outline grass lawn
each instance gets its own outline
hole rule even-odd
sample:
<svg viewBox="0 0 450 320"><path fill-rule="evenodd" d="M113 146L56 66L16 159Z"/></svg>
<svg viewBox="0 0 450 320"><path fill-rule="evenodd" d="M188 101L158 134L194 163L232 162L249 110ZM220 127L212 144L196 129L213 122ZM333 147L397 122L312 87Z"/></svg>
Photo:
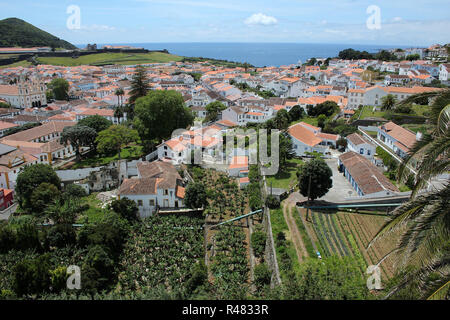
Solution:
<svg viewBox="0 0 450 320"><path fill-rule="evenodd" d="M405 124L401 126L414 132L415 133L419 132L419 131L423 133L428 132L428 133L433 130L433 126L428 124Z"/></svg>
<svg viewBox="0 0 450 320"><path fill-rule="evenodd" d="M70 167L70 169L77 169L87 167L103 166L118 160L119 156L117 153L116 155L107 157L106 156L102 157L96 157L88 158L84 159ZM122 160L126 159L130 160L132 159L136 159L144 155L142 146L131 146L125 148L121 150L121 158Z"/></svg>
<svg viewBox="0 0 450 320"><path fill-rule="evenodd" d="M292 159L287 161L287 165L283 167L280 167L279 172L274 176L267 176L267 185L268 187L288 189L296 184L297 180L296 172L299 165L303 163L303 161L299 159Z"/></svg>
<svg viewBox="0 0 450 320"><path fill-rule="evenodd" d="M129 65L153 63L164 63L174 61L181 61L183 57L159 52L152 52L150 53L104 53L85 55L75 59L70 57L40 57L37 59L40 63L52 65L70 66L89 65L101 65L110 64Z"/></svg>
<svg viewBox="0 0 450 320"><path fill-rule="evenodd" d="M4 65L0 66L0 69L10 68L17 67L27 67L31 66L31 64L30 62L26 60L21 60L23 61L16 62L8 65Z"/></svg>
<svg viewBox="0 0 450 320"><path fill-rule="evenodd" d="M291 126L298 123L303 122L307 123L314 126L318 126L318 119L315 117L306 117L296 121L295 121L290 124Z"/></svg>
<svg viewBox="0 0 450 320"><path fill-rule="evenodd" d="M360 121L361 120L362 120L369 117L377 117L381 118L384 116L385 112L383 111L377 111L373 112L374 107L370 106L364 106L361 111Z"/></svg>
<svg viewBox="0 0 450 320"><path fill-rule="evenodd" d="M107 211L107 210L101 208L102 204L102 202L98 199L97 198L98 193L93 193L88 196L82 199L85 203L89 205L89 209L88 209L81 214L77 219L77 223L84 223L86 218L88 219L89 223L95 222L100 220Z"/></svg>

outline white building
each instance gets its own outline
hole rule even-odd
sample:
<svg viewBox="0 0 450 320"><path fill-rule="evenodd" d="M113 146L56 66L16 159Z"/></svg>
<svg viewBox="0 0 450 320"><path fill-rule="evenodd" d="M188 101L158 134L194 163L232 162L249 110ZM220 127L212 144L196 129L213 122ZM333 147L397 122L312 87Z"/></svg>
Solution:
<svg viewBox="0 0 450 320"><path fill-rule="evenodd" d="M125 179L119 189L119 198L125 197L136 202L141 218L152 216L159 208L184 208L185 189L182 179L173 165L169 163L160 161L154 162L141 162L137 164L138 178Z"/></svg>
<svg viewBox="0 0 450 320"><path fill-rule="evenodd" d="M372 143L366 138L356 133L354 133L346 137L347 143L347 145L346 152L351 151L352 151L361 155L372 161L376 152L376 146Z"/></svg>

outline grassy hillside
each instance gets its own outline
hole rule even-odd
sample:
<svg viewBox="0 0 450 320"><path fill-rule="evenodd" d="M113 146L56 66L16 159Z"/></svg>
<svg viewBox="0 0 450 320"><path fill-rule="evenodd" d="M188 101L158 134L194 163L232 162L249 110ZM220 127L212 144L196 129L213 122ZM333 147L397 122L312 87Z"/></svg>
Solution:
<svg viewBox="0 0 450 320"><path fill-rule="evenodd" d="M76 49L76 47L68 42L58 38L20 19L14 18L7 18L9 19L0 20L0 47L11 47L16 46L23 47L46 46L57 48Z"/></svg>
<svg viewBox="0 0 450 320"><path fill-rule="evenodd" d="M36 60L43 64L67 66L90 65L102 65L111 64L130 65L150 63L162 63L174 61L181 61L182 57L165 53L155 52L149 53L104 53L85 55L78 58L64 57L40 57Z"/></svg>

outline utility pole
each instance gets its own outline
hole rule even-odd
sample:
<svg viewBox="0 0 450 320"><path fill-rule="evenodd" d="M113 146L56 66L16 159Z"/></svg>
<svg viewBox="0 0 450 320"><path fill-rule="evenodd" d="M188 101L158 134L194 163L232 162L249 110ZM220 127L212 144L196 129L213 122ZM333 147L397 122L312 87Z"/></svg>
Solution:
<svg viewBox="0 0 450 320"><path fill-rule="evenodd" d="M310 222L308 218L309 218L309 204L310 196L311 180L311 174L310 172L309 178L308 191L307 208L306 221L309 222Z"/></svg>

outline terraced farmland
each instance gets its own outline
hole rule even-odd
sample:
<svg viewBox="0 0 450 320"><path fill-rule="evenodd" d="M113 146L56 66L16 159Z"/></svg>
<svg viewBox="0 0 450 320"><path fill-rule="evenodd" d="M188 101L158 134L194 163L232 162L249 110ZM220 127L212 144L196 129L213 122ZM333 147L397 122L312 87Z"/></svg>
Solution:
<svg viewBox="0 0 450 320"><path fill-rule="evenodd" d="M310 222L307 222L307 227L313 232L312 237L322 257L337 256L349 256L353 257L357 260L361 270L364 273L368 265L375 265L385 257L395 246L395 235L390 236L383 241L378 242L368 250L365 250L369 243L384 224L387 218L386 216L379 214L360 214L345 212L322 211L324 212L315 211L310 213ZM388 257L380 266L382 273L382 279L387 279L393 276L393 262L392 257Z"/></svg>

